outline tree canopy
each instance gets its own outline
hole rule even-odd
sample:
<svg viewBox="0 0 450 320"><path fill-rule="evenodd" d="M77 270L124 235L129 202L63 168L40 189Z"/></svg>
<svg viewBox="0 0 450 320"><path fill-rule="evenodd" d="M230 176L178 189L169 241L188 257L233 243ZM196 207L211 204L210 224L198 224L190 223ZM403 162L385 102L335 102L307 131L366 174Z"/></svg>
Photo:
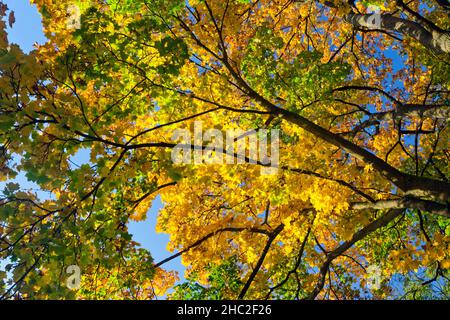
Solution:
<svg viewBox="0 0 450 320"><path fill-rule="evenodd" d="M6 185L0 196L0 259L9 262L0 273L0 296L5 299L152 299L173 289L168 298L183 299L330 299L449 298L450 240L449 124L450 106L450 2L443 0L406 1L220 0L32 0L41 14L47 42L28 54L7 40L6 25L14 23L5 5L0 4L0 151L0 180ZM171 154L176 145L172 138L176 129L193 130L194 123L223 132L230 130L279 130L279 165L275 174L262 174L263 163L173 163ZM155 262L149 252L138 245L128 230L128 222L145 220L155 197L160 196L164 205L158 214L157 231L169 234L171 257ZM65 285L66 267L78 265L82 272L81 287L72 291ZM164 264L179 255L187 269L183 283L177 284L178 275ZM15 179L20 172L40 187L40 192L25 189ZM75 167L72 162L79 152L88 152L89 162ZM193 151L207 154L206 141Z"/></svg>

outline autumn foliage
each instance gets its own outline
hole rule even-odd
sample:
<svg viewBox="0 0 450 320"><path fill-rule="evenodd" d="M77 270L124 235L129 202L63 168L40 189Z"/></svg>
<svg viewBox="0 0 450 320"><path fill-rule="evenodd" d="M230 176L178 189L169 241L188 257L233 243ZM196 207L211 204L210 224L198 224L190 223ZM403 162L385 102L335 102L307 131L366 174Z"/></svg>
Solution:
<svg viewBox="0 0 450 320"><path fill-rule="evenodd" d="M6 187L0 197L0 259L8 262L5 270L0 270L0 295L4 298L45 299L151 299L170 291L169 299L282 299L449 298L450 256L450 191L449 144L450 6L447 1L405 1L183 0L33 0L41 13L48 42L26 55L6 38L7 10L3 5L0 41L0 177ZM174 164L171 158L173 130L182 128L192 130L195 121L201 121L204 128L252 130L280 130L280 163L277 174L261 174L261 164ZM181 256L187 272L182 283L175 284L180 275L164 268L167 261L153 261L151 253L139 247L128 230L128 222L144 220L157 195L163 200L156 231L170 234L169 250ZM81 289L72 292L65 285L65 267L78 264L83 272ZM79 28L68 23L68 5L75 5L81 13ZM26 189L14 180L20 174L40 186L40 191ZM72 162L78 152L88 152L89 162L77 167ZM371 15L376 7L380 16Z"/></svg>

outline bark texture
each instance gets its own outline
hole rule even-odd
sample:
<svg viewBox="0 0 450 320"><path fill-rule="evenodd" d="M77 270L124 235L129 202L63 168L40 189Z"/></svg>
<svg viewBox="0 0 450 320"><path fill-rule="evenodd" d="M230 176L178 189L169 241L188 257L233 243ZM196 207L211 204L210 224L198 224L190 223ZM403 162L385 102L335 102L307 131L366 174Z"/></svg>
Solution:
<svg viewBox="0 0 450 320"><path fill-rule="evenodd" d="M381 29L387 31L397 32L413 38L418 41L427 48L437 53L450 53L450 33L437 31L438 30L429 31L420 24L416 22L396 17L390 14L361 14L349 13L345 18L346 21L359 28L376 29Z"/></svg>

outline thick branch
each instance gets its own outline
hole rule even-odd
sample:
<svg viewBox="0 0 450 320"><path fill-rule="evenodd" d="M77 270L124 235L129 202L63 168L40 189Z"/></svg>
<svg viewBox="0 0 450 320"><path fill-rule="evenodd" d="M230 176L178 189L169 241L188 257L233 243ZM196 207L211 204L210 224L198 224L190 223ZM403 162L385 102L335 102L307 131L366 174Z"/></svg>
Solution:
<svg viewBox="0 0 450 320"><path fill-rule="evenodd" d="M423 116L436 119L448 119L450 116L450 105L434 105L412 104L400 104L395 110L383 112L375 113L370 116L371 117L378 120L388 120L401 119L408 116L410 117L414 116L418 117Z"/></svg>
<svg viewBox="0 0 450 320"><path fill-rule="evenodd" d="M225 228L219 229L208 234L195 242L184 249L173 255L159 262L154 265L155 268L161 267L164 264L176 258L198 246L212 237L218 234L225 232L238 232L247 231L255 233L264 234L270 236L271 234L270 232L264 229L252 228L227 227Z"/></svg>
<svg viewBox="0 0 450 320"><path fill-rule="evenodd" d="M420 210L450 218L450 209L447 205L431 201L424 200L410 197L405 198L390 200L381 200L373 203L371 202L363 202L355 203L351 204L350 208L354 210L375 209L375 210L396 209L415 209Z"/></svg>
<svg viewBox="0 0 450 320"><path fill-rule="evenodd" d="M426 196L430 196L445 201L450 200L450 184L445 182L427 178L415 176L401 172L369 151L347 140L336 134L329 131L301 116L288 110L280 110L280 114L282 114L284 119L301 127L305 130L326 141L336 146L344 149L348 152L366 163L370 164L378 171L405 193L419 197Z"/></svg>
<svg viewBox="0 0 450 320"><path fill-rule="evenodd" d="M319 280L316 285L314 289L311 293L307 298L309 300L314 300L324 287L326 275L330 266L334 259L335 259L341 255L356 243L375 231L385 226L392 221L401 214L404 210L392 210L380 218L374 221L359 231L354 234L351 240L345 242L332 251L328 253L325 261L322 265L319 272Z"/></svg>
<svg viewBox="0 0 450 320"><path fill-rule="evenodd" d="M238 299L243 299L245 295L250 287L250 286L260 269L268 252L270 249L272 243L281 231L283 230L284 226L283 224L280 224L274 231L270 236L255 267L252 272L240 293L238 297Z"/></svg>
<svg viewBox="0 0 450 320"><path fill-rule="evenodd" d="M446 10L449 10L450 12L450 1L446 0L436 0L436 1L440 6Z"/></svg>

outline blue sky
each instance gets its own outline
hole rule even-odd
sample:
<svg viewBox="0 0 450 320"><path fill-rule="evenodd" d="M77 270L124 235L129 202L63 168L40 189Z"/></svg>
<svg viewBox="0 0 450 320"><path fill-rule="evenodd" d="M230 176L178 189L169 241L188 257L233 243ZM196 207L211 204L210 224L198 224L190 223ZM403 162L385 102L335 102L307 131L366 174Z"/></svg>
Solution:
<svg viewBox="0 0 450 320"><path fill-rule="evenodd" d="M35 5L31 5L28 0L3 0L10 10L15 12L16 21L12 28L7 30L9 42L18 44L24 52L29 53L33 48L33 43L43 44L47 41L42 30L41 17ZM166 250L166 246L169 240L169 236L165 234L160 234L156 233L155 228L158 211L163 206L160 197L157 197L147 215L147 220L140 222L131 222L128 228L133 235L133 239L141 244L142 246L150 251L156 263L172 254ZM165 269L178 271L181 277L185 269L181 264L181 259L177 258L163 266ZM78 165L88 162L89 157L88 151L84 150L76 155L72 160ZM22 172L17 179L23 188L37 190L38 186L28 181ZM42 197L46 194L40 194ZM1 183L0 187L3 188Z"/></svg>
<svg viewBox="0 0 450 320"><path fill-rule="evenodd" d="M33 49L33 44L37 42L41 44L45 43L46 39L44 35L40 21L41 19L40 15L37 10L35 5L31 6L28 0L3 0L10 10L14 11L16 22L13 27L8 29L8 37L10 42L19 44L23 51L27 53Z"/></svg>

